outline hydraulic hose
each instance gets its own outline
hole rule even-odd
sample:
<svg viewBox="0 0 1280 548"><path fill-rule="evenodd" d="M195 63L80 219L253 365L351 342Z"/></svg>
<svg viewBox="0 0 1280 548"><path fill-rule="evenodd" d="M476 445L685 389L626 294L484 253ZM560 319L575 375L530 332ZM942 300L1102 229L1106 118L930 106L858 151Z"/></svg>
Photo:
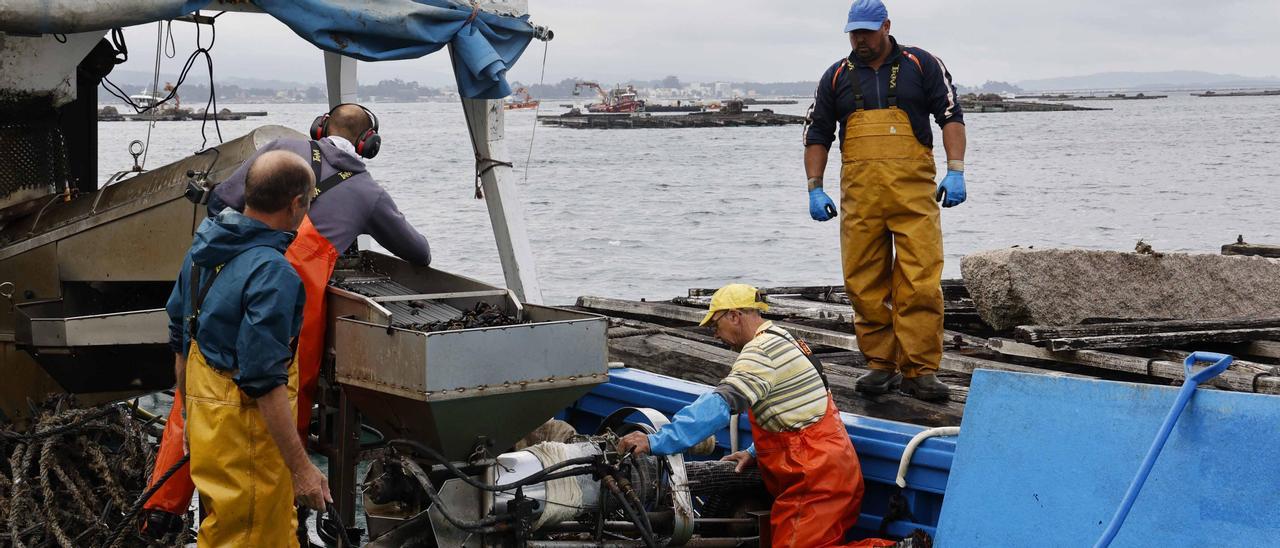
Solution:
<svg viewBox="0 0 1280 548"><path fill-rule="evenodd" d="M473 521L465 520L456 517L449 513L445 504L431 483L425 472L411 457L401 456L400 460L401 464L417 481L423 488L433 503L440 508L441 513L451 524L460 529L471 532L480 533L493 533L502 532L509 528L503 521L509 520L511 516L492 516Z"/></svg>
<svg viewBox="0 0 1280 548"><path fill-rule="evenodd" d="M654 534L652 524L645 509L644 505L635 491L632 485L621 473L616 467L609 466L609 470L610 474L615 480L621 491L634 506L640 519L643 523L639 524L653 536Z"/></svg>
<svg viewBox="0 0 1280 548"><path fill-rule="evenodd" d="M325 511L338 528L340 533L337 536L337 544L339 548L351 548L351 543L347 533L347 529L341 517L331 502L326 502L326 506ZM317 521L317 528L319 528L319 524Z"/></svg>
<svg viewBox="0 0 1280 548"><path fill-rule="evenodd" d="M599 460L597 456L589 456L573 458L547 467L540 471L518 480L507 484L492 485L481 482L468 475L437 451L423 444L407 439L390 440L389 445L401 445L423 454L442 465L457 477L477 489L496 492L507 491L532 484L541 483L549 479L556 479L569 476L558 476L554 478L548 478L552 473L573 466L595 464ZM585 466L572 469L574 473L569 475L585 475L594 472L590 467Z"/></svg>
<svg viewBox="0 0 1280 548"><path fill-rule="evenodd" d="M131 526L135 526L134 521L145 503L183 466L189 462L190 456L188 453L176 462L149 488L137 499L123 520L116 528L107 544L108 548L113 548L118 545L122 538L123 533Z"/></svg>
<svg viewBox="0 0 1280 548"><path fill-rule="evenodd" d="M601 465L603 469L601 475L601 483L606 489L617 501L621 506L628 519L632 521L640 531L642 540L647 548L658 548L653 531L647 527L647 516L642 519L641 514L645 511L642 507L638 509L633 508L629 500L623 493L613 476L613 470L609 467Z"/></svg>

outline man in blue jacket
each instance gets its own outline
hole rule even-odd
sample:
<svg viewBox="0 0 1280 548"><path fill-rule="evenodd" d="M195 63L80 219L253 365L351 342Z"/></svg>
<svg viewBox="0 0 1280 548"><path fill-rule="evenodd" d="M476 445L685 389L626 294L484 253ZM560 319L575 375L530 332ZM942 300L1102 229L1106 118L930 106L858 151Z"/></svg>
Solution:
<svg viewBox="0 0 1280 548"><path fill-rule="evenodd" d="M324 294L339 256L352 245L360 234L371 234L379 244L413 265L430 265L431 255L428 240L409 223L386 190L373 179L364 161L375 157L381 146L376 115L359 104L341 104L315 119L308 139L278 139L263 146L210 194L209 217L215 216L225 208L244 211L246 206L245 180L248 171L259 156L274 151L288 151L309 162L317 187L310 209L285 255L300 276L308 298L297 346L299 377L297 429L301 440L307 440L323 354L327 322ZM186 470L179 470L144 504L148 514L146 531L159 538L175 527L190 504L194 487ZM180 403L171 408L151 481L155 482L181 457L182 409Z"/></svg>
<svg viewBox="0 0 1280 548"><path fill-rule="evenodd" d="M301 324L305 295L299 275L283 255L308 210L315 185L311 167L294 153L274 150L257 157L246 173L244 213L229 209L201 223L167 305L179 390L184 400L191 475L207 514L199 529L199 546L297 546L295 502L318 510L332 500L325 477L309 460L296 432L294 415L298 376L295 346Z"/></svg>
<svg viewBox="0 0 1280 548"><path fill-rule="evenodd" d="M946 400L950 389L935 377L942 356L943 300L940 283L944 261L939 206L952 207L965 201L964 160L966 137L963 116L949 72L941 60L920 48L900 45L890 34L890 21L882 0L854 0L844 29L851 44L851 53L831 66L819 81L804 138L804 166L807 174L811 218L824 222L836 216L834 204L822 187L830 147L839 128L841 159L840 197L842 266L847 293L855 311L855 335L872 371L857 381L856 389L868 393L883 393L896 388L923 400ZM931 116L940 127L947 160L947 174L936 187Z"/></svg>

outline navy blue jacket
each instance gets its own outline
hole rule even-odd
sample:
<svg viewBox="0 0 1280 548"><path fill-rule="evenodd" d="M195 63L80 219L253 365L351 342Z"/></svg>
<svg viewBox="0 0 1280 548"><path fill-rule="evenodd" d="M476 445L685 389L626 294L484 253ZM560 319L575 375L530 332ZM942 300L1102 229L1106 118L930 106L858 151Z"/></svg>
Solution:
<svg viewBox="0 0 1280 548"><path fill-rule="evenodd" d="M229 209L214 218L206 218L198 228L166 307L169 316L170 344L172 351L186 356L191 340L187 332L186 317L191 313L195 296L190 294L190 274L193 261L201 269L196 291L202 289L216 267L222 265L221 271L207 293L198 318L197 345L209 364L219 369L237 372L232 379L247 396L257 398L288 382L288 369L294 353L292 341L300 331L305 295L300 277L282 254L294 238L291 234L275 230L258 221Z"/></svg>
<svg viewBox="0 0 1280 548"><path fill-rule="evenodd" d="M933 139L928 119L931 114L939 126L952 122L963 122L963 115L951 76L940 59L919 48L899 45L894 37L890 37L892 48L890 55L878 70L874 71L851 54L848 58L839 60L826 71L819 82L804 131L804 145L819 144L829 148L833 142L838 126L840 139L843 143L847 118L855 109L852 72L856 70L858 82L863 91L864 109L888 108L887 98L892 64L900 63L897 90L898 107L908 115L917 141L932 149Z"/></svg>

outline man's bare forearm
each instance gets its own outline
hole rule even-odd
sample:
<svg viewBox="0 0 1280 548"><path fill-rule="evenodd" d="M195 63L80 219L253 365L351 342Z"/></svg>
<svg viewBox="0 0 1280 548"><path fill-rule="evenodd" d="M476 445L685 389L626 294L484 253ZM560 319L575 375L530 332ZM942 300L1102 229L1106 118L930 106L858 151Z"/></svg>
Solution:
<svg viewBox="0 0 1280 548"><path fill-rule="evenodd" d="M948 162L955 161L963 162L965 158L966 146L966 130L964 124L959 122L951 122L942 127L943 144Z"/></svg>
<svg viewBox="0 0 1280 548"><path fill-rule="evenodd" d="M806 175L809 179L817 178L820 181L826 169L829 151L827 147L816 144L812 144L805 147L804 156L804 164Z"/></svg>
<svg viewBox="0 0 1280 548"><path fill-rule="evenodd" d="M288 399L288 387L282 384L256 400L259 409L269 432L280 451L291 473L298 474L311 464L302 445L296 429L296 425Z"/></svg>

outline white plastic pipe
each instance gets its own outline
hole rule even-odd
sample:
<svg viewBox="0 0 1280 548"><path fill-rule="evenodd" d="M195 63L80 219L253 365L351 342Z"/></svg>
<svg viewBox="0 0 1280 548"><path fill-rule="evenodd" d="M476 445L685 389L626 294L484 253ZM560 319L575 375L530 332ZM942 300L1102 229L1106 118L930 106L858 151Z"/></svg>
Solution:
<svg viewBox="0 0 1280 548"><path fill-rule="evenodd" d="M910 440L905 449L901 458L896 481L897 485L901 488L906 488L907 484L905 476L916 448L927 439L932 437L949 436L955 436L960 434L960 427L938 427L922 431L916 435Z"/></svg>

